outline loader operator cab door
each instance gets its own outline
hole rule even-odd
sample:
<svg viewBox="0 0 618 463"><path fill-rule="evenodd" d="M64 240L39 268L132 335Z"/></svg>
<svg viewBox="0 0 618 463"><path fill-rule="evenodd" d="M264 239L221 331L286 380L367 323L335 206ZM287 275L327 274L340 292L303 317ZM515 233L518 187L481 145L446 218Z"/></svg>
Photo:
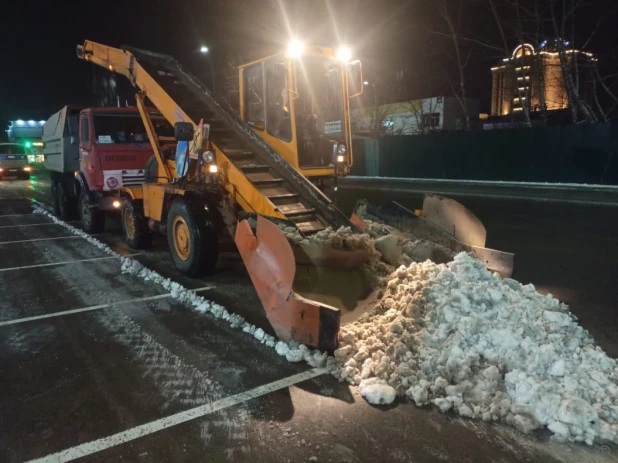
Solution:
<svg viewBox="0 0 618 463"><path fill-rule="evenodd" d="M307 176L326 177L334 174L335 149L347 145L349 136L346 132L347 123L345 109L344 84L343 67L341 63L325 56L303 56L294 59L281 55L241 67L241 85L242 117L253 129L263 139L285 159Z"/></svg>
<svg viewBox="0 0 618 463"><path fill-rule="evenodd" d="M293 61L294 74L297 96L294 102L299 164L301 168L306 169L325 168L333 164L333 144L339 142L345 143L344 104L341 65L328 59L314 56L306 56Z"/></svg>

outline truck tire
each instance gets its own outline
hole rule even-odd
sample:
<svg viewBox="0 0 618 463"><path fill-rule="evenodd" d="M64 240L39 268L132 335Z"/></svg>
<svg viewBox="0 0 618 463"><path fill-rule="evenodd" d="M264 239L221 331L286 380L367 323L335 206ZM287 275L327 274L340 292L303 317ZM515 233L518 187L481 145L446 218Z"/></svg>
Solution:
<svg viewBox="0 0 618 463"><path fill-rule="evenodd" d="M148 220L143 216L143 206L135 201L131 201L126 204L121 213L122 224L125 240L130 247L134 249L149 249L152 245L152 233L148 226Z"/></svg>
<svg viewBox="0 0 618 463"><path fill-rule="evenodd" d="M63 182L57 182L55 190L55 196L54 211L56 216L62 220L66 221L72 219L74 210L73 200L67 194L66 187Z"/></svg>
<svg viewBox="0 0 618 463"><path fill-rule="evenodd" d="M52 179L51 184L51 193L52 205L52 209L54 216L59 217L60 212L58 196L57 191L57 186L58 182L57 181Z"/></svg>
<svg viewBox="0 0 618 463"><path fill-rule="evenodd" d="M105 217L104 212L96 208L91 207L87 192L81 190L79 198L79 214L82 228L85 232L93 234L100 233L104 230L105 224Z"/></svg>
<svg viewBox="0 0 618 463"><path fill-rule="evenodd" d="M167 215L167 234L168 244L173 261L176 267L182 274L192 277L200 275L209 275L213 273L218 259L218 236L216 228L208 213L201 208L194 208L184 199L178 198L172 204Z"/></svg>

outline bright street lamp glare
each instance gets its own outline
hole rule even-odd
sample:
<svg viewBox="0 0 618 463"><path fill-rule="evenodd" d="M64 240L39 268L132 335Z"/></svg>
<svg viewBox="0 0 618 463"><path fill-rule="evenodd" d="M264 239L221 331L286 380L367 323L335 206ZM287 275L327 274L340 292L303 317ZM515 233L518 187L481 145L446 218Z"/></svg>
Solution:
<svg viewBox="0 0 618 463"><path fill-rule="evenodd" d="M288 48L287 53L289 57L293 57L294 58L299 57L303 54L304 50L304 44L301 42L296 40L291 42L288 46Z"/></svg>
<svg viewBox="0 0 618 463"><path fill-rule="evenodd" d="M350 48L343 46L345 47L340 47L337 51L337 55L336 55L338 60L345 63L349 62L352 56L352 53Z"/></svg>
<svg viewBox="0 0 618 463"><path fill-rule="evenodd" d="M200 52L203 53L207 53L209 51L208 47L204 46L203 45L200 49Z"/></svg>

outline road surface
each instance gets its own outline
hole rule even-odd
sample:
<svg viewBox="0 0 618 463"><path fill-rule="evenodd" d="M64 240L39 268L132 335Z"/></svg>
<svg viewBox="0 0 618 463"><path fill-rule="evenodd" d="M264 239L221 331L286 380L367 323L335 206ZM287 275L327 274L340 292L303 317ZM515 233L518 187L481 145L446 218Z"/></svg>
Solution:
<svg viewBox="0 0 618 463"><path fill-rule="evenodd" d="M434 408L419 408L405 401L389 407L370 407L352 388L303 365L289 363L251 337L171 300L161 287L121 273L119 261L44 216L31 214L33 201L49 202L49 186L44 176L35 174L29 181L0 181L0 451L0 462L57 461L132 462L286 462L309 461L328 462L519 461L618 461L618 451L615 447L568 445L548 441L548 433L525 436L510 428L441 414ZM584 237L562 250L562 238L540 228L531 233L525 220L514 225L507 221L487 228L496 234L496 243L518 253L518 266L542 266L521 274L541 278L545 288L584 299L595 295L578 294L579 282L592 282L598 261L611 260L615 246L590 261L577 250ZM217 274L206 280L183 278L172 267L164 240L158 239L153 250L132 257L268 330L261 307L238 255L223 255ZM111 222L99 239L123 255L134 253L123 245L117 222ZM617 327L613 316L600 326L595 323L599 306L595 301L588 316L603 341ZM574 255L573 267L552 262L538 263L544 250L555 249L567 264ZM528 233L545 239L546 244L520 245L518 239ZM591 262L584 272L574 267ZM64 459L51 458L60 451Z"/></svg>

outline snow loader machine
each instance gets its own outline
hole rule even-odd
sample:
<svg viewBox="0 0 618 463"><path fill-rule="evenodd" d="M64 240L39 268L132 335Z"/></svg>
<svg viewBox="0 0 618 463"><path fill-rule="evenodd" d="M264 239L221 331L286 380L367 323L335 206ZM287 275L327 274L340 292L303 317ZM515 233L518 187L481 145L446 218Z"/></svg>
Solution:
<svg viewBox="0 0 618 463"><path fill-rule="evenodd" d="M365 225L357 211L352 220L345 216L321 190L327 183L336 190L337 178L348 174L353 161L349 101L361 93L363 87L361 62L350 60L348 51L292 44L287 51L239 67L239 107L236 111L222 97L215 94L170 56L125 46L119 49L89 41L77 47L78 57L125 76L137 88L136 101L154 153L146 168L145 184L123 188L119 194L123 230L128 244L134 248L149 247L153 232L165 233L174 265L187 276L212 273L216 265L220 248L228 241L234 241L276 335L284 341L294 341L332 353L337 348L339 327L348 315L357 319L359 300L367 300L373 288L362 269L370 254L362 250L351 251L289 241L283 230L293 230L302 236L309 236L329 228L349 227L353 233L361 233ZM174 137L161 136L146 109L147 101L156 107L173 128ZM382 208L377 206L371 211L381 214Z"/></svg>

